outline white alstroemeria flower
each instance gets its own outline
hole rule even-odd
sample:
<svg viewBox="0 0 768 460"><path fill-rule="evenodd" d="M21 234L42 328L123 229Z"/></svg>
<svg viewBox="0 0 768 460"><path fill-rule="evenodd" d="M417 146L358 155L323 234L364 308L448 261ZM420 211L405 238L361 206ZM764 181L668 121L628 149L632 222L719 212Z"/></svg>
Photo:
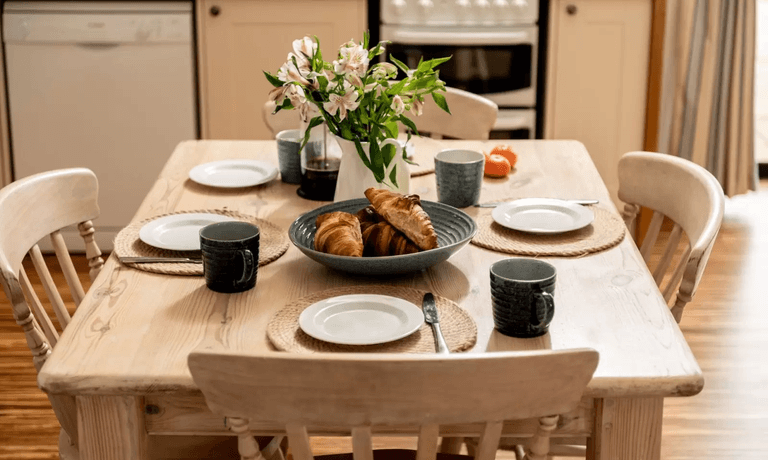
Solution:
<svg viewBox="0 0 768 460"><path fill-rule="evenodd" d="M420 116L421 115L423 111L423 107L424 103L419 100L418 98L414 97L412 100L410 112L414 115L416 116Z"/></svg>
<svg viewBox="0 0 768 460"><path fill-rule="evenodd" d="M405 108L405 104L401 97L397 94L393 99L390 107L394 112L396 116L400 115L404 112Z"/></svg>
<svg viewBox="0 0 768 460"><path fill-rule="evenodd" d="M291 88L286 92L286 96L290 99L292 105L296 108L298 108L307 103L306 95L302 87L295 85L287 85Z"/></svg>
<svg viewBox="0 0 768 460"><path fill-rule="evenodd" d="M299 58L309 63L309 59L313 57L317 51L317 44L314 39L307 36L303 37L305 38L294 40L292 44L293 50L298 60Z"/></svg>
<svg viewBox="0 0 768 460"><path fill-rule="evenodd" d="M344 80L342 91L345 94L341 95L333 93L329 94L329 102L323 103L323 108L332 115L335 115L338 111L339 113L341 121L345 119L348 111L354 111L359 105L358 94L354 87Z"/></svg>
<svg viewBox="0 0 768 460"><path fill-rule="evenodd" d="M336 73L342 74L340 73L348 74L353 72L363 76L367 71L369 62L368 55L368 51L360 45L356 45L350 46L351 42L339 48L340 59L333 62Z"/></svg>
<svg viewBox="0 0 768 460"><path fill-rule="evenodd" d="M291 58L293 54L289 54L289 58L287 62L282 65L278 72L277 77L278 79L287 83L290 82L297 82L306 85L311 85L310 83L304 75L311 73L307 70L303 72L295 66Z"/></svg>
<svg viewBox="0 0 768 460"><path fill-rule="evenodd" d="M356 87L363 87L363 82L360 77L356 74L355 73L351 73L347 75L347 81Z"/></svg>
<svg viewBox="0 0 768 460"><path fill-rule="evenodd" d="M374 65L372 75L376 80L380 80L387 79L396 75L397 71L397 67L393 64L386 62L385 62Z"/></svg>
<svg viewBox="0 0 768 460"><path fill-rule="evenodd" d="M286 96L286 93L288 89L288 86L294 86L292 85L284 85L282 86L273 88L268 95L269 100L275 102L276 106L281 106Z"/></svg>

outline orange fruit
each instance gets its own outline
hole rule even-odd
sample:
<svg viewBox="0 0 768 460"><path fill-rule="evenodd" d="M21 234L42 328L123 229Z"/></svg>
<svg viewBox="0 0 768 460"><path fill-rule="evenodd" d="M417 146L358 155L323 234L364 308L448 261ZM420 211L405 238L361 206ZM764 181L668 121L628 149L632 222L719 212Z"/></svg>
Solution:
<svg viewBox="0 0 768 460"><path fill-rule="evenodd" d="M485 176L498 178L507 176L511 170L510 162L502 155L490 154L485 153L485 158L486 157L484 170Z"/></svg>
<svg viewBox="0 0 768 460"><path fill-rule="evenodd" d="M511 168L514 168L517 160L517 156L514 152L511 146L507 145L498 145L491 150L490 155L501 155L507 159Z"/></svg>

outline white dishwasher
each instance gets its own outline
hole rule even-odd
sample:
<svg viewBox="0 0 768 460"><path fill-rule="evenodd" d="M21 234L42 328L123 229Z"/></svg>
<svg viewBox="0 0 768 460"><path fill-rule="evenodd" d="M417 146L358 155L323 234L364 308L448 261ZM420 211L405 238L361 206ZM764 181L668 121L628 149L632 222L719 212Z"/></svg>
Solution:
<svg viewBox="0 0 768 460"><path fill-rule="evenodd" d="M178 142L198 137L191 15L192 2L29 2L5 1L3 9L3 26L14 180L51 169L81 166L92 169L98 177L101 214L95 223L100 248L110 250L115 234L130 221ZM76 230L72 229L64 236L68 241L78 238ZM82 248L82 244L74 244L72 248Z"/></svg>

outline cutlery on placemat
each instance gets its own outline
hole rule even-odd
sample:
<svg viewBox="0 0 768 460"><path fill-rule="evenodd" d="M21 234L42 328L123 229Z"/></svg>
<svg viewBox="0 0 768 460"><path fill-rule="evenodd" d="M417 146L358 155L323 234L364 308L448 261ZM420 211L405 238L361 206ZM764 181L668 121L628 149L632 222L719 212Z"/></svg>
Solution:
<svg viewBox="0 0 768 460"><path fill-rule="evenodd" d="M123 263L198 263L202 264L202 259L179 257L123 257L118 259Z"/></svg>
<svg viewBox="0 0 768 460"><path fill-rule="evenodd" d="M440 330L439 319L434 297L432 293L426 293L424 297L422 306L426 322L430 324L433 330L435 340L436 350L438 353L445 354L451 353Z"/></svg>
<svg viewBox="0 0 768 460"><path fill-rule="evenodd" d="M582 205L598 204L600 200L594 199L572 199L574 200L568 199L570 200L562 200L570 203ZM498 201L500 202L495 202L481 203L475 204L474 207L489 208L496 207L502 204L509 202L510 201Z"/></svg>

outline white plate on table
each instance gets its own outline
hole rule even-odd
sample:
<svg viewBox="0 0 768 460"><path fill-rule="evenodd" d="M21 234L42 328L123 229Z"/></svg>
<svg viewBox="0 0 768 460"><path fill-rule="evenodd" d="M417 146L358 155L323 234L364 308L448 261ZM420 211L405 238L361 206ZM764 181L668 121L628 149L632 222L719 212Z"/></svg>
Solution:
<svg viewBox="0 0 768 460"><path fill-rule="evenodd" d="M354 294L334 297L320 301L307 307L299 316L299 326L305 333L317 339L332 343L350 345L367 345L385 343L404 338L419 329L425 320L422 310L414 304L402 299L388 296L367 294Z"/></svg>
<svg viewBox="0 0 768 460"><path fill-rule="evenodd" d="M139 232L139 239L150 246L164 249L181 251L200 250L200 241L199 233L200 229L212 223L238 220L228 216L208 213L184 213L165 216L149 222L142 227Z"/></svg>
<svg viewBox="0 0 768 460"><path fill-rule="evenodd" d="M594 214L592 210L584 206L558 199L540 198L526 198L512 201L502 204L494 208L492 215L495 222L505 227L523 232L542 234L554 234L567 232L583 228L591 224L594 219Z"/></svg>
<svg viewBox="0 0 768 460"><path fill-rule="evenodd" d="M189 173L190 179L200 184L222 188L238 188L254 186L266 183L276 178L279 170L273 165L265 161L242 159L234 159L232 160L224 160L207 163L195 166Z"/></svg>

